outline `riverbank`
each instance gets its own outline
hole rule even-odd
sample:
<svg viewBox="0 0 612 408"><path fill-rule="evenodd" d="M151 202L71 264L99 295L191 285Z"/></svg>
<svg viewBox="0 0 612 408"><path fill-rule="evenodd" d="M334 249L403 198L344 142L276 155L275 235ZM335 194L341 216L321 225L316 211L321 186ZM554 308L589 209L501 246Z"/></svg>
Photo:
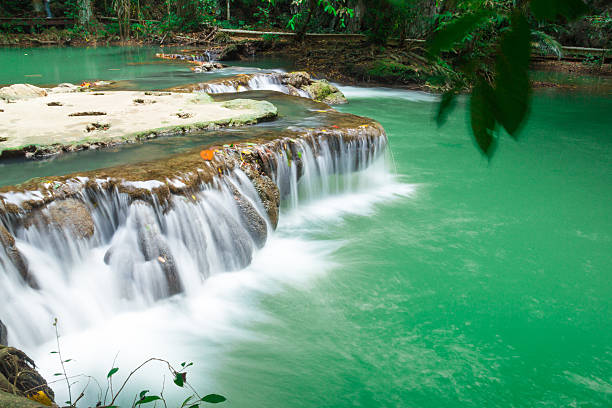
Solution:
<svg viewBox="0 0 612 408"><path fill-rule="evenodd" d="M27 157L46 156L65 151L91 149L152 138L162 135L178 134L200 130L208 130L229 126L240 126L274 118L278 114L276 109L270 102L240 99L219 103L213 102L211 98L204 94L160 92L96 91L80 92L84 89L68 86L52 88L48 92L42 88L15 86L0 89L0 95L9 93L7 89L26 89L31 98L19 100L6 100L0 103L0 116L5 124L0 132L0 158L23 156ZM32 95L32 89L38 89L37 94Z"/></svg>
<svg viewBox="0 0 612 408"><path fill-rule="evenodd" d="M418 41L392 42L384 46L373 44L362 38L332 39L309 38L301 42L288 37L275 36L253 37L209 30L187 34L169 32L162 35L155 34L121 40L118 36L100 35L90 35L70 30L47 30L37 34L4 34L4 39L0 39L0 45L17 47L60 46L88 47L93 46L155 46L172 48L185 47L180 53L199 52L209 54L220 61L251 60L254 56L268 58L281 58L291 60L296 69L310 72L316 77L348 85L373 86L384 86L438 93L446 90L460 77L449 66L432 62L427 59L424 42ZM573 75L586 75L608 79L612 78L612 63L592 64L588 58L584 61L542 60L535 55L531 66L533 70L549 72L563 72ZM543 81L538 79L532 81L533 87L566 87L554 80Z"/></svg>

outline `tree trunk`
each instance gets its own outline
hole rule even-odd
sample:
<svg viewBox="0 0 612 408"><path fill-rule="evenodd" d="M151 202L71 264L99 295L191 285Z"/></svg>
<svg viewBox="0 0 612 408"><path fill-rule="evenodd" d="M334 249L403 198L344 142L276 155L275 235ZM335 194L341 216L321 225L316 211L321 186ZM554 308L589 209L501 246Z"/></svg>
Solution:
<svg viewBox="0 0 612 408"><path fill-rule="evenodd" d="M350 31L355 32L360 32L361 30L363 18L365 14L366 10L365 0L356 0L354 7L354 16L349 23L349 27Z"/></svg>
<svg viewBox="0 0 612 408"><path fill-rule="evenodd" d="M312 15L316 6L316 0L309 0L306 20L305 21L300 28L296 34L296 40L301 42L304 40L307 29L312 17Z"/></svg>
<svg viewBox="0 0 612 408"><path fill-rule="evenodd" d="M227 21L230 21L230 0L227 0Z"/></svg>
<svg viewBox="0 0 612 408"><path fill-rule="evenodd" d="M79 14L78 22L80 26L88 26L93 18L92 1L90 0L78 0Z"/></svg>

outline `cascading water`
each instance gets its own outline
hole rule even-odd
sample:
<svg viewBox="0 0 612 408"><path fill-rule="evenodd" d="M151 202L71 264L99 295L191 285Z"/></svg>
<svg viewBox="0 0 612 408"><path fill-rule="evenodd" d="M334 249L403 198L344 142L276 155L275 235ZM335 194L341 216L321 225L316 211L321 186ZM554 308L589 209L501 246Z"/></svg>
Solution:
<svg viewBox="0 0 612 408"><path fill-rule="evenodd" d="M252 90L268 90L275 91L287 94L291 94L289 87L281 82L282 74L268 73L266 74L253 74L246 83L243 83L231 81L216 83L204 84L201 89L209 94L244 92ZM293 88L301 97L308 98L312 97L305 91L301 89Z"/></svg>
<svg viewBox="0 0 612 408"><path fill-rule="evenodd" d="M45 222L26 222L12 215L4 215L1 221L16 239L16 247L27 261L29 273L38 286L27 285L5 251L0 251L0 296L4 301L0 317L9 329L9 342L27 348L32 348L53 338L54 333L50 323L54 317L61 317L64 332L76 332L120 313L148 308L160 299L181 293L189 299L209 276L244 268L251 262L254 252L263 246L273 227L260 195L245 172L237 166L228 176L215 178L214 183L203 185L192 196L174 196L171 206L164 206L152 196L147 202L133 198L116 190L84 191L75 201L82 202L91 216L95 232L88 238L78 238L74 231L53 229ZM256 148L264 159L263 168L278 187L284 208L293 209L302 203L361 188L368 181L360 175L364 169L381 157L386 147L386 137L356 136L345 138L337 135L331 136L313 135L295 139L280 139ZM41 213L44 220L53 209L54 202Z"/></svg>

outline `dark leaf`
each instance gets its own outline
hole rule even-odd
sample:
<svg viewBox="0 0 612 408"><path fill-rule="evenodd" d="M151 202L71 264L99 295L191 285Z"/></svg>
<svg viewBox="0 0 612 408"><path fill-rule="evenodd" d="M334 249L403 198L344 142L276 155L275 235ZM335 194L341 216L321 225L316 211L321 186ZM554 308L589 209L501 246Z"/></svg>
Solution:
<svg viewBox="0 0 612 408"><path fill-rule="evenodd" d="M112 368L107 375L107 378L109 378L113 376L117 371L118 373L119 368Z"/></svg>
<svg viewBox="0 0 612 408"><path fill-rule="evenodd" d="M588 12L588 6L581 0L531 0L530 4L532 12L537 19L542 20L554 20L559 16L563 16L569 20L573 20Z"/></svg>
<svg viewBox="0 0 612 408"><path fill-rule="evenodd" d="M142 398L138 401L137 401L135 405L139 405L148 403L162 399L158 396L145 396L147 397Z"/></svg>
<svg viewBox="0 0 612 408"><path fill-rule="evenodd" d="M199 408L199 404L195 404L190 406L188 407L190 408Z"/></svg>
<svg viewBox="0 0 612 408"><path fill-rule="evenodd" d="M528 113L531 90L528 74L531 48L530 37L530 28L526 18L521 12L517 11L512 16L510 29L503 33L500 42L500 48L496 58L495 93L496 104L495 117L511 136L516 137L518 132Z"/></svg>
<svg viewBox="0 0 612 408"><path fill-rule="evenodd" d="M61 376L64 374L62 373L54 373L54 376Z"/></svg>
<svg viewBox="0 0 612 408"><path fill-rule="evenodd" d="M455 98L457 94L455 90L451 90L444 93L440 102L438 106L438 111L436 115L436 120L438 127L444 124L447 118L449 113L454 109L455 105Z"/></svg>
<svg viewBox="0 0 612 408"><path fill-rule="evenodd" d="M472 131L477 144L483 154L490 158L494 151L495 143L493 132L495 127L494 106L494 99L493 90L487 82L483 79L479 78L473 88L470 103L470 114Z"/></svg>
<svg viewBox="0 0 612 408"><path fill-rule="evenodd" d="M145 390L141 391L139 395L139 399L143 399L145 396L149 391L150 390Z"/></svg>
<svg viewBox="0 0 612 408"><path fill-rule="evenodd" d="M226 398L223 396L216 394L209 394L202 398L201 401L209 403L218 403L226 401Z"/></svg>
<svg viewBox="0 0 612 408"><path fill-rule="evenodd" d="M441 52L453 48L454 44L462 39L477 27L481 23L491 15L489 11L485 10L481 10L474 13L468 13L458 18L440 29L429 43L428 47L429 51L433 55L437 55Z"/></svg>
<svg viewBox="0 0 612 408"><path fill-rule="evenodd" d="M174 381L175 384L180 387L183 387L185 382L186 382L186 378L187 374L185 373L176 373L176 375Z"/></svg>

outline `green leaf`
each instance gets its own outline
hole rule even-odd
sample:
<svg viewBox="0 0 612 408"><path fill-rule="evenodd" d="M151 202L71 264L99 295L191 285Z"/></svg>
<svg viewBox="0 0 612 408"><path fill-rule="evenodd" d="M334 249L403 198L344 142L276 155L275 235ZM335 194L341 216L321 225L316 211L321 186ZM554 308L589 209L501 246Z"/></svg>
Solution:
<svg viewBox="0 0 612 408"><path fill-rule="evenodd" d="M118 373L119 368L112 368L107 375L107 378L109 378L113 376L117 371Z"/></svg>
<svg viewBox="0 0 612 408"><path fill-rule="evenodd" d="M559 16L563 16L569 20L573 20L587 13L589 10L588 6L581 0L531 0L530 5L534 16L539 20L554 20Z"/></svg>
<svg viewBox="0 0 612 408"><path fill-rule="evenodd" d="M143 399L145 396L149 391L150 390L145 390L141 391L139 395L139 399Z"/></svg>
<svg viewBox="0 0 612 408"><path fill-rule="evenodd" d="M58 352L56 351L51 351L50 354L58 354Z"/></svg>
<svg viewBox="0 0 612 408"><path fill-rule="evenodd" d="M201 399L201 401L209 403L213 403L213 404L222 402L226 401L226 398L223 396L216 394L209 394L207 395Z"/></svg>
<svg viewBox="0 0 612 408"><path fill-rule="evenodd" d="M531 48L530 38L531 34L529 24L525 16L517 10L512 16L510 30L505 31L501 38L499 50L496 59L495 91L496 107L495 115L497 120L511 136L516 138L518 132L528 113L531 90L529 79L529 68Z"/></svg>
<svg viewBox="0 0 612 408"><path fill-rule="evenodd" d="M186 382L186 378L187 374L185 373L176 373L174 381L175 384L180 387L183 387L185 382Z"/></svg>
<svg viewBox="0 0 612 408"><path fill-rule="evenodd" d="M199 408L199 404L195 404L188 407L189 408Z"/></svg>
<svg viewBox="0 0 612 408"><path fill-rule="evenodd" d="M436 121L438 126L442 126L446 120L450 111L451 113L455 106L455 98L457 94L455 90L451 90L444 93L440 102L438 106L438 111L436 115Z"/></svg>
<svg viewBox="0 0 612 408"><path fill-rule="evenodd" d="M64 374L62 373L54 373L54 376L61 376Z"/></svg>
<svg viewBox="0 0 612 408"><path fill-rule="evenodd" d="M72 359L66 359L68 360L64 360L64 364L65 363L72 361Z"/></svg>
<svg viewBox="0 0 612 408"><path fill-rule="evenodd" d="M185 399L181 405L181 408L185 407L194 397L193 395Z"/></svg>
<svg viewBox="0 0 612 408"><path fill-rule="evenodd" d="M495 143L493 132L495 127L494 104L494 99L493 90L489 84L483 79L479 78L473 88L470 100L470 114L472 131L476 142L482 153L490 159L494 153Z"/></svg>
<svg viewBox="0 0 612 408"><path fill-rule="evenodd" d="M135 405L139 405L148 403L162 399L158 396L145 396L147 397L142 398L138 401L137 401Z"/></svg>
<svg viewBox="0 0 612 408"><path fill-rule="evenodd" d="M490 11L484 10L480 10L474 13L468 13L458 18L440 29L429 43L428 47L429 51L433 55L437 55L442 51L452 49L455 43L461 40L491 15Z"/></svg>

